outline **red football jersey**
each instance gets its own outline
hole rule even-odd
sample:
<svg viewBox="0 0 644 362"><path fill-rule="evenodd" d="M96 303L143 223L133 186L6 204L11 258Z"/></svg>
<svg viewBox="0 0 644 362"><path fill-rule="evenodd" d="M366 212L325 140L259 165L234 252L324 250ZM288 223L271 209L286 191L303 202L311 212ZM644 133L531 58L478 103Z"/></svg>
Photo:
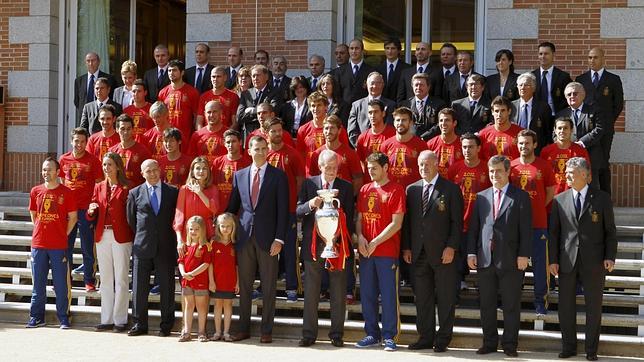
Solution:
<svg viewBox="0 0 644 362"><path fill-rule="evenodd" d="M405 213L406 198L404 187L390 180L388 183L380 187L373 182L363 185L360 190L357 203L357 209L361 216L360 222L362 227L362 234L369 242L381 233L387 225L391 223L394 214ZM400 232L396 232L393 236L379 245L371 255L399 258L400 252Z"/></svg>
<svg viewBox="0 0 644 362"><path fill-rule="evenodd" d="M144 106L140 108L136 107L135 105L131 105L125 108L123 112L131 116L134 124L133 129L133 133L136 141L140 143L144 140L143 136L146 131L154 127L154 122L150 116L149 117L149 112L151 105L150 103L146 102Z"/></svg>
<svg viewBox="0 0 644 362"><path fill-rule="evenodd" d="M78 159L74 157L72 151L62 155L59 160L60 166L59 175L63 180L64 185L74 192L77 203L78 209L87 210L91 200L96 182L99 182L105 178L102 169L102 163L94 156L88 152Z"/></svg>
<svg viewBox="0 0 644 362"><path fill-rule="evenodd" d="M249 149L250 143L251 138L256 135L260 136L265 139L269 143L268 136L266 135L258 128L250 133L247 137L246 140L246 149ZM282 136L282 141L286 144L290 146L295 148L295 145L293 140L289 132L285 131L283 131Z"/></svg>
<svg viewBox="0 0 644 362"><path fill-rule="evenodd" d="M556 144L551 144L543 148L541 152L540 157L549 163L555 175L556 184L555 189L555 195L556 195L568 189L565 175L566 163L570 158L577 157L584 157L590 165L589 155L586 149L576 143L572 143L570 147L566 149L562 149Z"/></svg>
<svg viewBox="0 0 644 362"><path fill-rule="evenodd" d="M184 257L179 257L178 262L179 264L183 264L186 272L192 271L198 268L202 263L211 264L212 262L212 250L208 250L208 245L200 246L196 242L187 247ZM208 290L209 286L209 282L208 269L207 269L197 275L191 280L187 280L186 278L182 278L181 283L182 287L189 287L195 290Z"/></svg>
<svg viewBox="0 0 644 362"><path fill-rule="evenodd" d="M223 133L227 130L224 126L220 130L212 132L206 127L204 127L194 133L193 134L190 140L190 144L187 154L193 157L202 156L206 157L210 164L217 156L225 155L227 151L224 145L224 140Z"/></svg>
<svg viewBox="0 0 644 362"><path fill-rule="evenodd" d="M152 158L152 157L148 149L140 143L135 142L132 146L126 149L122 148L120 143L112 147L110 151L118 153L122 158L125 170L125 176L131 184L131 188L141 184L145 181L141 173L141 164L147 159Z"/></svg>
<svg viewBox="0 0 644 362"><path fill-rule="evenodd" d="M504 155L511 160L519 157L519 151L517 146L518 138L518 134L522 129L521 127L513 123L512 123L509 129L502 131L497 131L494 127L494 125L489 125L479 132L479 136L482 142L481 154L483 159L488 159L496 155Z"/></svg>
<svg viewBox="0 0 644 362"><path fill-rule="evenodd" d="M396 132L394 127L390 125L386 125L383 131L378 134L374 134L371 129L368 129L359 135L356 144L356 152L363 168L363 179L365 183L370 182L371 180L366 168L366 158L372 153L380 151L380 147L383 142L389 138L395 136Z"/></svg>
<svg viewBox="0 0 644 362"><path fill-rule="evenodd" d="M448 144L444 142L440 135L438 135L431 139L427 143L428 149L435 152L438 157L438 171L441 177L448 178L448 171L450 166L463 159L461 143L458 137L452 142Z"/></svg>
<svg viewBox="0 0 644 362"><path fill-rule="evenodd" d="M468 230L469 219L475 203L478 192L482 191L492 186L489 177L487 164L482 159L476 167L468 167L462 159L449 167L448 174L448 179L459 186L463 195L464 205L464 213L463 232Z"/></svg>
<svg viewBox="0 0 644 362"><path fill-rule="evenodd" d="M546 207L546 188L555 186L556 182L553 171L548 163L540 157L536 157L532 163L523 165L520 161L520 157L511 162L511 169L510 180L513 185L525 191L530 195L532 210L532 218L533 228L538 229L546 229L548 226Z"/></svg>
<svg viewBox="0 0 644 362"><path fill-rule="evenodd" d="M29 210L36 213L32 235L31 247L48 249L65 250L68 248L68 236L67 232L68 218L68 213L77 210L77 202L74 197L73 191L61 184L54 189L49 189L43 184L31 188Z"/></svg>
<svg viewBox="0 0 644 362"><path fill-rule="evenodd" d="M234 292L237 282L237 268L235 248L232 243L224 244L216 241L212 243L213 249L213 260L214 276L217 292Z"/></svg>
<svg viewBox="0 0 644 362"><path fill-rule="evenodd" d="M346 144L341 144L338 148L333 151L337 153L339 157L338 172L338 177L347 181L352 182L354 178L362 176L362 168L357 153ZM321 172L318 163L320 153L328 148L324 145L314 152L311 156L308 167L309 173L307 177L319 175Z"/></svg>
<svg viewBox="0 0 644 362"><path fill-rule="evenodd" d="M120 142L120 136L115 132L109 137L105 137L103 131L92 134L88 140L86 150L90 153L96 157L102 162L103 157L108 151L112 147Z"/></svg>
<svg viewBox="0 0 644 362"><path fill-rule="evenodd" d="M211 165L213 181L213 184L216 185L219 191L220 200L220 204L223 210L227 207L230 196L232 192L233 177L235 172L251 165L252 161L250 157L247 153L242 153L240 158L233 161L228 159L227 155L220 156L215 159Z"/></svg>
<svg viewBox="0 0 644 362"><path fill-rule="evenodd" d="M209 102L213 100L219 101L222 105L222 112L221 116L222 122L225 128L229 128L232 124L232 116L236 114L239 104L239 96L231 90L225 89L223 93L219 95L215 95L211 89L200 96L197 115L204 116L205 109L205 105Z"/></svg>
<svg viewBox="0 0 644 362"><path fill-rule="evenodd" d="M298 128L296 146L308 168L308 163L311 156L316 150L326 143L323 133L323 127L316 127L313 120ZM342 128L339 135L339 141L344 144L349 144L348 135L346 129ZM310 172L307 168L306 173Z"/></svg>
<svg viewBox="0 0 644 362"><path fill-rule="evenodd" d="M158 95L158 100L164 102L168 108L169 116L169 121L172 126L178 128L182 133L182 139L190 140L194 127L194 120L197 114L197 110L200 96L199 91L189 84L185 84L178 89L172 89L172 83L161 90ZM188 144L182 142L181 148L182 152L187 152Z"/></svg>
<svg viewBox="0 0 644 362"><path fill-rule="evenodd" d="M163 132L158 129L157 127L153 127L144 134L144 142L142 142L148 149L154 159L158 161L167 154L167 153L164 147L164 139ZM182 133L182 139L186 139Z"/></svg>
<svg viewBox="0 0 644 362"><path fill-rule="evenodd" d="M412 183L420 179L419 169L417 161L419 153L427 149L427 145L416 135L406 142L399 142L395 136L385 141L381 146L381 152L385 154L389 159L388 173L390 179L400 184L405 188Z"/></svg>
<svg viewBox="0 0 644 362"><path fill-rule="evenodd" d="M285 172L288 180L289 188L289 212L294 213L296 208L298 189L297 190L296 177L305 177L304 168L304 163L299 154L293 147L283 144L282 148L278 151L270 150L267 156L267 162L273 166L282 170Z"/></svg>
<svg viewBox="0 0 644 362"><path fill-rule="evenodd" d="M178 188L183 185L184 185L190 170L190 166L193 158L183 154L177 159L172 161L169 160L167 155L161 157L158 161L161 172L161 177L162 181L170 185Z"/></svg>

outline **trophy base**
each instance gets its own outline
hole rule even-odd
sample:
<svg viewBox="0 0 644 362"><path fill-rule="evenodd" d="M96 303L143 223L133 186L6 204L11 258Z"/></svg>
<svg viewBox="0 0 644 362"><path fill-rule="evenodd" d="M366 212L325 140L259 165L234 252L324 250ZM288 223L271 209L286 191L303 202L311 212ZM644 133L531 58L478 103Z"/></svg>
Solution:
<svg viewBox="0 0 644 362"><path fill-rule="evenodd" d="M338 257L338 253L336 251L334 247L325 247L322 253L321 254L321 258L334 258Z"/></svg>

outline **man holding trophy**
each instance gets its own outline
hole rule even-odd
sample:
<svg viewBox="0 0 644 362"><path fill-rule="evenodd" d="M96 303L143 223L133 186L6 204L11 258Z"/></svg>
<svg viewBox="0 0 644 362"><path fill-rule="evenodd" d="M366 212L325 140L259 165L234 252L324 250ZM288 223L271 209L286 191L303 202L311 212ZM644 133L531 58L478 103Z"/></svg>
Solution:
<svg viewBox="0 0 644 362"><path fill-rule="evenodd" d="M346 305L345 297L347 273L345 264L346 258L355 258L351 242L351 235L353 231L354 197L352 185L349 181L338 178L338 156L333 150L324 150L319 154L318 163L321 174L307 178L304 182L298 196L296 212L297 217L302 219L302 228L303 238L301 246L301 258L305 267L304 290L304 308L302 337L298 346L307 347L315 343L318 333L318 308L322 274L325 268L329 270L329 286L331 309L331 328L328 335L334 347L343 347L343 331Z"/></svg>

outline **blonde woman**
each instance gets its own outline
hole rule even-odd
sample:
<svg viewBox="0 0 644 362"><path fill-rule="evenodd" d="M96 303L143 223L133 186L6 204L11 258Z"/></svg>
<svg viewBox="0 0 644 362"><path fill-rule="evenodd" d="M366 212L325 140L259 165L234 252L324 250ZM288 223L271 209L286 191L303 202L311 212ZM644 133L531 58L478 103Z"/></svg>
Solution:
<svg viewBox="0 0 644 362"><path fill-rule="evenodd" d="M121 67L121 78L124 85L115 89L114 92L114 101L120 104L124 108L134 103L134 99L133 86L134 82L137 77L137 65L134 61L130 60L126 60Z"/></svg>

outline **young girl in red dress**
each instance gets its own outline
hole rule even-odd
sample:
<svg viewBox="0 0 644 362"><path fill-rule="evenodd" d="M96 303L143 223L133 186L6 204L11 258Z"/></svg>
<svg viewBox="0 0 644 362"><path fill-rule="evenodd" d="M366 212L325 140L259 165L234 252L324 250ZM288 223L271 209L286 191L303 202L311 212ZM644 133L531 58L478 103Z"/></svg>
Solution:
<svg viewBox="0 0 644 362"><path fill-rule="evenodd" d="M187 249L183 257L178 258L179 269L183 278L181 282L184 309L183 312L183 327L179 342L191 341L191 335L193 316L195 305L198 313L198 341L203 342L209 341L206 334L206 322L209 306L209 275L208 271L211 264L212 256L212 248L206 236L206 227L204 219L200 216L194 215L186 223L187 234L186 237L186 245Z"/></svg>
<svg viewBox="0 0 644 362"><path fill-rule="evenodd" d="M212 243L213 249L212 253L213 257L213 271L211 274L211 281L210 290L214 292L215 304L214 311L215 333L210 340L223 340L229 342L233 340L229 333L232 315L232 305L233 299L239 291L236 257L234 246L236 224L234 215L230 213L224 213L217 217L215 225L215 239ZM221 332L221 316L223 311L224 317L224 325L223 336Z"/></svg>

